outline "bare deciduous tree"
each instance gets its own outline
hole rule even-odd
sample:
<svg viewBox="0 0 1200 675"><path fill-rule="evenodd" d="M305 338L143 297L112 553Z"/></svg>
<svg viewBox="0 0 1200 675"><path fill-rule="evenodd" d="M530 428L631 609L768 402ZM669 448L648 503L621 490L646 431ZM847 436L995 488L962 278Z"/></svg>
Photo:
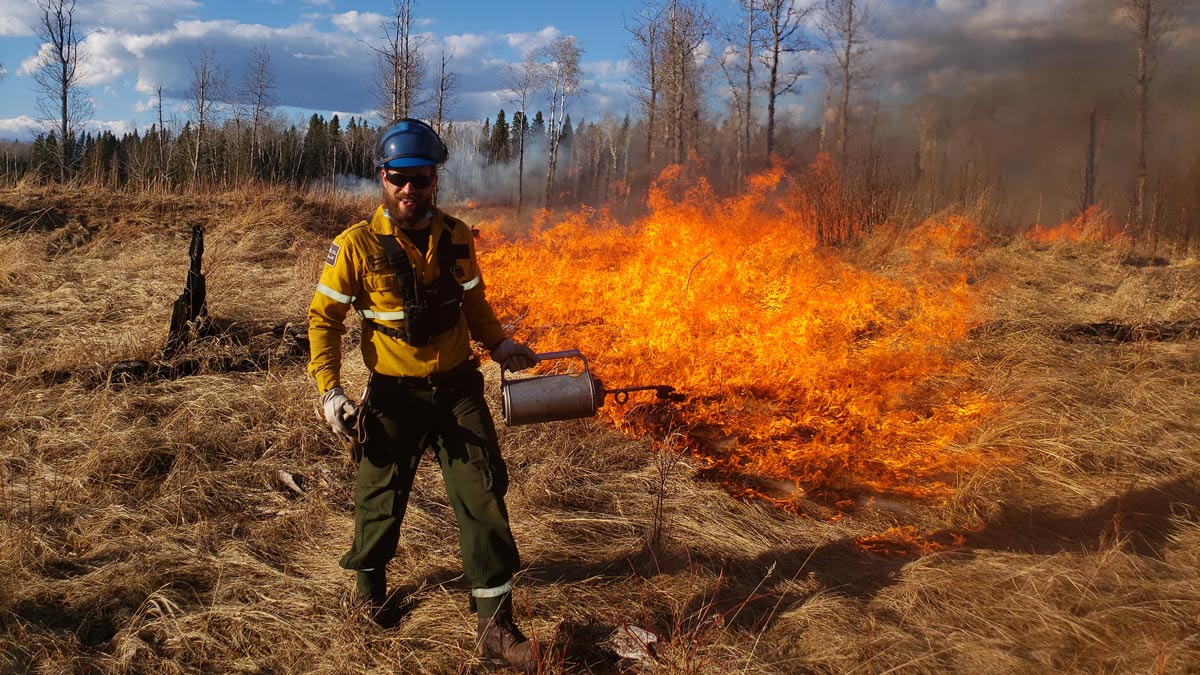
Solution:
<svg viewBox="0 0 1200 675"><path fill-rule="evenodd" d="M92 104L82 90L80 68L85 59L81 44L86 36L77 30L75 23L76 0L37 0L41 13L38 23L34 26L35 34L43 43L38 54L33 77L39 96L38 107L59 137L57 158L60 180L65 182L68 173L75 162L75 137L94 112Z"/></svg>
<svg viewBox="0 0 1200 675"><path fill-rule="evenodd" d="M160 186L165 190L166 184L166 175L168 166L167 153L170 142L169 133L165 126L163 106L163 88L160 84L155 87L157 117L158 123L156 141L157 164L155 168L160 182Z"/></svg>
<svg viewBox="0 0 1200 675"><path fill-rule="evenodd" d="M376 82L377 96L382 113L386 119L393 120L413 116L422 102L417 98L426 69L427 59L424 49L428 42L428 37L413 32L416 0L393 0L393 12L388 22L382 24L384 46L369 46L378 55L380 76Z"/></svg>
<svg viewBox="0 0 1200 675"><path fill-rule="evenodd" d="M243 74L241 98L251 107L250 149L252 160L252 167L260 164L262 129L276 102L275 92L277 84L276 78L266 46L262 45L254 48L246 69Z"/></svg>
<svg viewBox="0 0 1200 675"><path fill-rule="evenodd" d="M514 121L520 121L520 126L516 131L518 162L518 184L517 215L521 213L523 202L524 164L527 118L529 99L540 86L543 73L542 65L538 63L536 55L531 49L525 56L522 62L507 64L505 70L507 83L511 94L509 102L514 105L520 117L514 114Z"/></svg>
<svg viewBox="0 0 1200 675"><path fill-rule="evenodd" d="M863 58L868 51L867 38L868 12L865 0L824 0L823 9L819 27L833 60L836 76L840 81L840 98L837 110L837 124L835 152L840 166L845 167L847 158L848 134L848 121L850 102L850 93L861 75Z"/></svg>
<svg viewBox="0 0 1200 675"><path fill-rule="evenodd" d="M633 38L627 49L634 67L631 71L631 87L634 91L634 97L640 104L646 116L646 135L645 160L648 167L654 168L654 156L658 105L661 86L662 32L663 10L654 4L654 0L649 0L641 9L631 25L628 21L625 26Z"/></svg>
<svg viewBox="0 0 1200 675"><path fill-rule="evenodd" d="M563 131L568 100L579 91L581 82L580 59L583 51L573 36L557 38L539 51L545 75L544 83L550 102L550 115L547 139L547 174L545 200L545 205L548 209L552 203L559 146Z"/></svg>
<svg viewBox="0 0 1200 675"><path fill-rule="evenodd" d="M226 81L226 74L219 62L213 49L207 46L200 46L196 60L191 61L193 76L189 91L188 105L190 119L195 122L190 160L191 168L191 180L194 184L198 178L204 146L208 142L207 133L216 121L218 100L222 97Z"/></svg>
<svg viewBox="0 0 1200 675"><path fill-rule="evenodd" d="M459 73L449 70L449 65L453 58L453 51L448 52L444 46L440 50L438 78L438 85L435 95L435 102L434 129L441 136L445 131L446 116L457 101L457 92L461 78Z"/></svg>
<svg viewBox="0 0 1200 675"><path fill-rule="evenodd" d="M765 85L767 97L766 150L768 155L774 153L776 118L776 106L778 98L793 91L799 78L807 72L802 63L793 56L809 48L805 35L800 28L813 10L813 5L798 6L795 0L758 0L762 5L766 26L760 46L760 58L768 73Z"/></svg>
<svg viewBox="0 0 1200 675"><path fill-rule="evenodd" d="M703 7L689 0L669 0L663 11L663 35L665 76L663 80L663 90L666 98L668 131L667 135L672 161L677 164L682 164L686 158L688 149L695 138L694 127L698 126L700 110L700 67L697 61L697 50L711 31L711 21Z"/></svg>
<svg viewBox="0 0 1200 675"><path fill-rule="evenodd" d="M741 12L737 21L726 27L727 39L732 43L738 44L741 49L735 49L731 46L723 51L717 62L726 79L733 97L733 105L738 122L736 176L739 181L743 178L750 151L751 112L754 74L754 49L759 40L759 33L763 28L762 0L739 0Z"/></svg>
<svg viewBox="0 0 1200 675"><path fill-rule="evenodd" d="M1150 106L1150 84L1153 77L1157 54L1162 48L1173 23L1174 8L1170 0L1124 0L1123 4L1138 41L1138 64L1135 78L1136 86L1135 146L1136 150L1135 181L1132 210L1132 225L1139 234L1149 234L1146 213L1148 118Z"/></svg>

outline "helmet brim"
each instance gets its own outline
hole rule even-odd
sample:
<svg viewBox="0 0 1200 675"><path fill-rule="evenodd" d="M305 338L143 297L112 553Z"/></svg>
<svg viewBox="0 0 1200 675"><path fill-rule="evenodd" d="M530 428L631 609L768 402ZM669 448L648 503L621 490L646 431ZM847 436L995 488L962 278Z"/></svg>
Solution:
<svg viewBox="0 0 1200 675"><path fill-rule="evenodd" d="M379 168L393 168L391 169L425 166L433 166L437 163L426 158L414 157L404 157L391 160L382 164Z"/></svg>

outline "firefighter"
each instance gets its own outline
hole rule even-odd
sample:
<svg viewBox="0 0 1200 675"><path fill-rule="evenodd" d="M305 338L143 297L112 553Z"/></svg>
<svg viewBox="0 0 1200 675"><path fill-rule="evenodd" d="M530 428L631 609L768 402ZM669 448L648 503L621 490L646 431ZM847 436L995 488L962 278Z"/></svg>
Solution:
<svg viewBox="0 0 1200 675"><path fill-rule="evenodd" d="M519 560L504 499L509 481L493 422L483 395L483 380L468 339L481 341L495 361L510 371L531 368L538 360L532 349L508 337L487 301L470 228L432 205L440 165L448 159L448 149L433 129L421 121L403 118L381 132L373 158L383 198L370 220L357 223L333 238L309 312L310 374L315 378L325 419L338 437L357 440L358 469L355 493L355 528L352 546L339 563L356 574L356 596L378 616L387 599L385 567L397 549L399 531L418 464L426 448L434 450L457 522L464 573L472 588L470 602L478 617L476 650L479 657L527 669L536 663L534 644L525 638L512 619L511 591ZM362 317L361 355L371 374L360 405L345 394L339 378L344 320L351 309Z"/></svg>

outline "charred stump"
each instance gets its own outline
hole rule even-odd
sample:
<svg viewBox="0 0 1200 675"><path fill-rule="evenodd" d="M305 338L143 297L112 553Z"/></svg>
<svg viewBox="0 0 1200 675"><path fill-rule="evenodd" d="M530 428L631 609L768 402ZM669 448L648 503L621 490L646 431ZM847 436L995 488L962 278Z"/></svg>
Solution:
<svg viewBox="0 0 1200 675"><path fill-rule="evenodd" d="M306 362L311 351L304 322L269 323L265 322L236 322L208 315L206 283L202 268L204 245L204 230L198 225L193 227L189 250L190 264L183 290L174 301L165 344L157 354L149 359L130 359L83 369L44 371L38 376L44 384L55 384L74 379L90 386L122 385L157 380L171 380L205 373L252 372L265 371L275 367Z"/></svg>
<svg viewBox="0 0 1200 675"><path fill-rule="evenodd" d="M183 291L174 303L166 341L163 351L163 358L171 358L189 344L194 334L201 332L207 319L206 284L202 268L202 258L204 250L204 232L202 226L194 225L189 249L190 265Z"/></svg>

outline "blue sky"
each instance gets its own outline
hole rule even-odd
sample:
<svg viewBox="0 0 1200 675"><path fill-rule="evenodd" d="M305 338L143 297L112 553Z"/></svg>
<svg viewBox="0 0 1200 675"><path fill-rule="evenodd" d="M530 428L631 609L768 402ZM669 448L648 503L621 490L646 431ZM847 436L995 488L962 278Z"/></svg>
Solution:
<svg viewBox="0 0 1200 675"><path fill-rule="evenodd" d="M380 23L391 2L352 0L78 0L77 21L88 33L89 68L86 81L95 106L95 125L121 130L147 126L157 115L152 109L153 86L162 84L168 109L182 116L182 103L201 44L213 47L232 84L237 83L253 47L266 46L278 81L277 98L284 111L298 116L312 114L369 115L375 103L368 89L375 65L364 42L381 36ZM575 103L575 116L622 114L628 109L624 70L626 34L622 15L633 15L639 3L633 1L578 4L537 0L514 3L485 3L447 0L417 3L418 28L427 35L434 51L444 45L455 51L451 68L463 76L455 118L480 119L510 107L502 90L503 63L521 60L523 51L562 35L574 35L583 47L587 94ZM8 73L0 83L0 138L28 135L22 131L36 126L38 115L28 66L39 45L30 27L37 18L33 0L0 0L0 62Z"/></svg>
<svg viewBox="0 0 1200 675"><path fill-rule="evenodd" d="M368 90L376 67L365 42L377 40L391 0L78 0L77 22L89 35L86 44L90 56L84 83L95 107L93 127L121 131L148 126L154 118L152 91L161 84L168 116L184 117L183 102L201 44L213 48L231 84L236 85L253 47L266 46L278 81L276 96L283 112L298 119L312 114L369 115L376 104ZM886 102L977 89L1000 77L1047 68L1086 68L1090 62L1111 73L1116 52L1124 64L1132 44L1117 0L871 0L872 92ZM463 76L454 118L471 121L493 116L502 107L511 112L503 84L503 64L520 60L523 52L560 35L574 35L582 46L586 93L570 104L574 121L628 112L625 17L634 16L643 0L475 2L421 0L415 11L432 48L451 47L455 55L451 68ZM31 28L37 17L35 0L0 0L0 61L7 73L0 81L0 138L28 138L39 125L29 68L39 46ZM816 50L804 57L812 74L802 80L800 94L783 102L780 113L785 123L816 123L824 88L819 76L823 55ZM1175 41L1175 53L1191 59L1200 40L1198 1L1185 0L1184 21ZM718 20L732 16L735 0L708 0L707 6ZM719 53L725 44L714 33L697 58ZM722 100L719 75L707 87L716 108ZM548 107L539 100L532 109Z"/></svg>

